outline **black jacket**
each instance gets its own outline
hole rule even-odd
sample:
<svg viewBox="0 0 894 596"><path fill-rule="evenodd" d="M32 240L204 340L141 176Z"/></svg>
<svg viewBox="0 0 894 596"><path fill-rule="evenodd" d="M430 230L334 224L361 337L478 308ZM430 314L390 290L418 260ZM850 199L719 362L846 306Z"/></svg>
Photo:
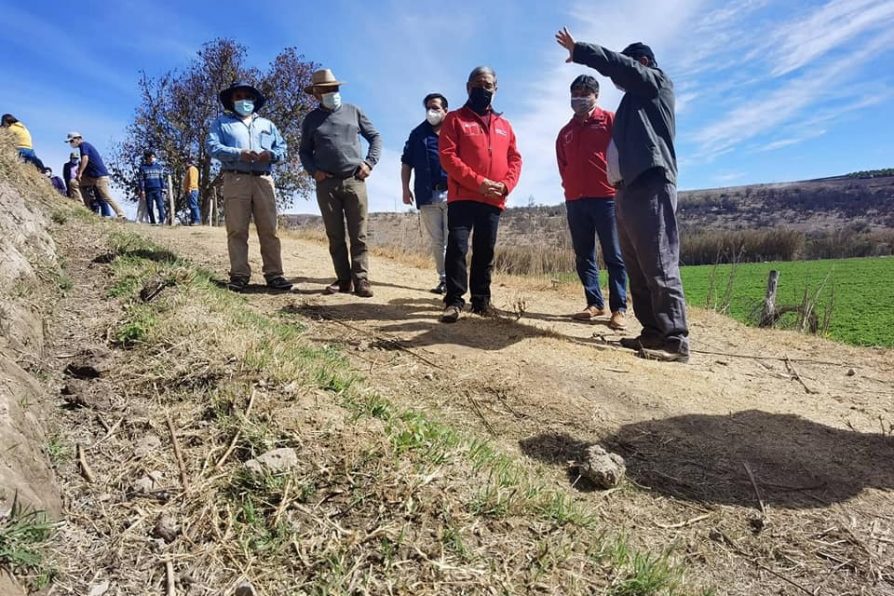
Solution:
<svg viewBox="0 0 894 596"><path fill-rule="evenodd" d="M663 167L668 181L676 185L677 167L674 145L675 127L674 107L675 103L673 84L664 72L657 68L647 67L627 56L606 49L598 45L577 42L573 51L573 61L594 68L626 91L616 112L612 137L618 150L620 170L625 185L630 185L642 174L648 170L657 167Z"/></svg>

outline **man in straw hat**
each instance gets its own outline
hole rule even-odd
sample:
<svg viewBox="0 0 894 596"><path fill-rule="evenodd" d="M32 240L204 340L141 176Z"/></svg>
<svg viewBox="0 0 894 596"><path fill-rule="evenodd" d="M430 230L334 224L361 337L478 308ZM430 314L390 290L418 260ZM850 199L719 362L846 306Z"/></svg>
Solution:
<svg viewBox="0 0 894 596"><path fill-rule="evenodd" d="M316 180L316 192L329 243L329 249L337 279L324 290L329 294L353 292L360 297L372 297L373 293L368 278L367 219L368 200L365 181L380 157L382 149L382 139L370 121L357 106L342 103L339 88L345 83L337 80L330 69L321 69L312 74L312 83L304 89L319 101L319 106L308 114L303 121L299 154L303 167ZM366 156L362 157L359 134L370 144ZM346 223L350 244L350 259L345 237Z"/></svg>
<svg viewBox="0 0 894 596"><path fill-rule="evenodd" d="M206 144L209 155L221 162L222 186L230 263L230 280L227 287L233 291L239 292L245 289L251 277L251 270L248 259L248 227L253 217L261 248L264 275L268 288L287 291L293 286L283 275L280 240L277 235L277 218L275 188L271 173L272 165L283 161L286 157L287 145L274 124L256 113L264 105L266 98L253 86L243 83L235 83L220 92L219 99L225 111L211 126Z"/></svg>

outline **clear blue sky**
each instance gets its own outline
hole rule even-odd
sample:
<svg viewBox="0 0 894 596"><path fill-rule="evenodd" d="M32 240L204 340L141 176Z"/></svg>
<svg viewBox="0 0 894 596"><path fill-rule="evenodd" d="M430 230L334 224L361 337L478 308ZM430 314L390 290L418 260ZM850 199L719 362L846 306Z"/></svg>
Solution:
<svg viewBox="0 0 894 596"><path fill-rule="evenodd" d="M554 135L569 117L568 84L584 67L564 64L565 52L554 43L554 31L566 24L577 38L619 50L630 41L644 41L654 48L659 64L675 80L678 96L677 133L681 188L687 189L811 178L894 165L894 3L890 0L647 0L567 2L559 0L417 2L413 0L231 3L202 0L187 3L83 0L77 3L3 2L4 27L0 28L0 76L4 90L1 111L13 113L31 129L38 155L59 172L70 150L63 142L67 130L79 130L104 153L122 135L137 102L136 82L140 69L154 75L186 65L202 43L216 37L231 37L248 46L250 62L263 67L283 47L294 45L309 59L331 68L349 84L342 88L344 100L361 106L384 135L385 156L370 180L371 210L399 210L399 155L409 130L424 118L421 99L429 91L442 91L456 107L464 101L466 75L477 64L491 64L500 76L495 105L514 123L524 161L522 179L509 204L524 205L532 194L540 204L558 203L562 196L554 161ZM620 97L609 80L602 79L602 106L614 110ZM315 213L315 201L297 200L294 211Z"/></svg>

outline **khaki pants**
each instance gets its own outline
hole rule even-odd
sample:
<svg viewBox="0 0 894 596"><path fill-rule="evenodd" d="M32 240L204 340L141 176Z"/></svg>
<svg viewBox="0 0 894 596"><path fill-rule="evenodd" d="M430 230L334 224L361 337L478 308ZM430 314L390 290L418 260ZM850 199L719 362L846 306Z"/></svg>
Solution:
<svg viewBox="0 0 894 596"><path fill-rule="evenodd" d="M251 270L248 259L248 235L250 222L253 217L261 249L264 276L266 280L283 275L280 240L277 235L277 221L275 189L272 177L268 175L256 176L228 172L223 174L222 194L224 199L225 219L228 238L228 251L230 262L230 279L250 280Z"/></svg>
<svg viewBox="0 0 894 596"><path fill-rule="evenodd" d="M344 180L332 177L316 184L316 192L329 244L329 249L337 278L339 282L366 280L368 276L367 221L368 200L365 182L351 177ZM350 263L346 241L346 223L348 236L350 240Z"/></svg>
<svg viewBox="0 0 894 596"><path fill-rule="evenodd" d="M118 217L125 217L125 213L115 199L111 196L108 176L104 176L96 178L82 176L80 182L81 187L93 186L96 192L97 198L106 202L112 209Z"/></svg>
<svg viewBox="0 0 894 596"><path fill-rule="evenodd" d="M80 191L80 182L75 178L69 179L69 190L68 194L69 198L70 198L85 204L86 205ZM87 205L88 209L91 207Z"/></svg>

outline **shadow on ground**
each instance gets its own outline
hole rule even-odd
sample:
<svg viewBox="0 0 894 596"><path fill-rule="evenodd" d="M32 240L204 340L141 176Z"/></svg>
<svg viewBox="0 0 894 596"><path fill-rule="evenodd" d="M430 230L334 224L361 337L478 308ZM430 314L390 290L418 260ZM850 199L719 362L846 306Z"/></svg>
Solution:
<svg viewBox="0 0 894 596"><path fill-rule="evenodd" d="M615 434L605 437L601 444L625 457L629 477L638 484L660 493L701 503L752 506L756 503L755 491L746 469L750 469L764 502L768 505L796 508L821 507L853 498L867 488L894 489L894 437L877 433L862 433L825 426L795 415L766 413L755 409L726 416L689 415L636 423L621 427ZM563 434L543 434L520 441L520 448L527 455L555 466L577 460L588 443Z"/></svg>

